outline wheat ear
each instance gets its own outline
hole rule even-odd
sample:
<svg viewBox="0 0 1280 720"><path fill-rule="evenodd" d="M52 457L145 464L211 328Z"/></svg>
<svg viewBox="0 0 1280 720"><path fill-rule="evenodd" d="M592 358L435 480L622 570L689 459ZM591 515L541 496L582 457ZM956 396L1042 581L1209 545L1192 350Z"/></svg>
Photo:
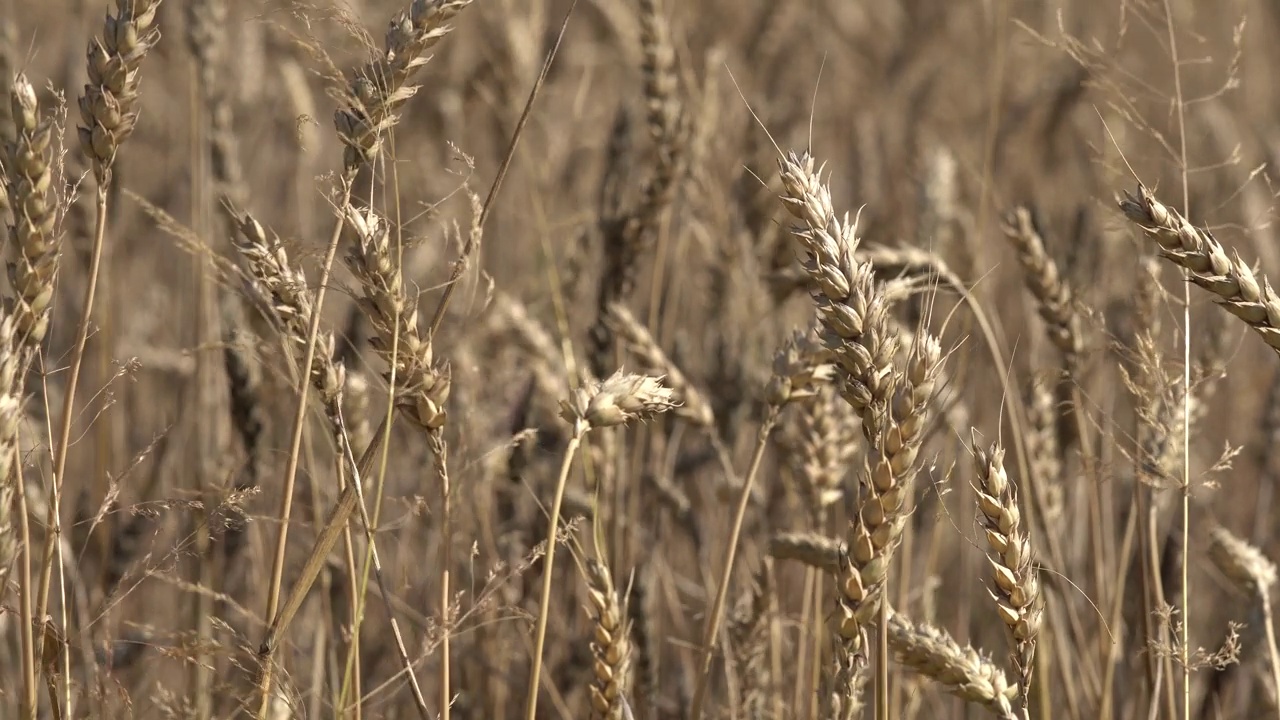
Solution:
<svg viewBox="0 0 1280 720"><path fill-rule="evenodd" d="M602 720L621 720L628 716L627 702L633 648L630 641L630 623L621 605L609 569L596 559L587 559L585 571L595 627L591 649L595 660L593 668L594 680L590 688L592 707L596 717Z"/></svg>
<svg viewBox="0 0 1280 720"><path fill-rule="evenodd" d="M155 17L162 0L116 0L116 15L107 17L101 39L91 40L87 55L88 82L79 101L82 124L78 132L81 149L92 163L95 175L100 185L106 184L120 147L133 131L139 114L139 65L161 37Z"/></svg>
<svg viewBox="0 0 1280 720"><path fill-rule="evenodd" d="M1012 663L1019 676L1019 686L1024 712L1027 704L1042 610L1039 582L1028 532L1023 526L1015 489L1004 468L1004 449L995 443L989 450L974 447L974 461L977 478L975 489L978 498L979 518L983 525L990 551L988 556L993 574L993 581L990 592L995 601L998 615L1010 632L1013 645Z"/></svg>
<svg viewBox="0 0 1280 720"><path fill-rule="evenodd" d="M1216 527L1210 534L1210 557L1221 572L1239 589L1247 593L1258 606L1264 618L1264 628L1273 683L1276 692L1280 693L1280 652L1277 648L1274 618L1270 602L1270 593L1277 580L1277 569L1275 564L1259 549L1222 527ZM1280 715L1280 706L1276 711Z"/></svg>
<svg viewBox="0 0 1280 720"><path fill-rule="evenodd" d="M961 646L943 630L926 624L915 624L895 612L888 620L889 641L900 663L940 684L948 692L967 701L982 705L1002 720L1011 720L1015 717L1011 702L1018 692L1016 686L1011 686L1000 669L988 658L970 646Z"/></svg>
<svg viewBox="0 0 1280 720"><path fill-rule="evenodd" d="M14 78L9 100L14 124L14 139L6 149L5 183L12 207L13 220L9 234L12 245L18 249L17 257L8 264L9 279L14 292L9 313L14 319L19 339L29 352L39 346L47 332L56 276L59 265L60 238L56 230L57 219L56 199L52 190L53 182L51 145L54 129L53 123L41 115L34 88L23 74Z"/></svg>
<svg viewBox="0 0 1280 720"><path fill-rule="evenodd" d="M355 74L348 91L348 105L335 113L335 126L345 147L344 164L349 172L370 162L376 155L386 134L398 121L395 111L416 94L419 87L409 83L414 72L430 60L424 54L453 29L446 23L472 0L413 0L407 9L392 19L385 36L384 51Z"/></svg>
<svg viewBox="0 0 1280 720"><path fill-rule="evenodd" d="M1222 246L1207 229L1195 227L1178 211L1163 204L1143 185L1139 185L1135 194L1127 193L1116 201L1128 219L1143 228L1158 245L1162 257L1187 271L1188 278L1197 285L1217 296L1218 303L1255 330L1272 349L1280 354L1280 299L1265 276L1259 277L1237 254L1230 257Z"/></svg>
<svg viewBox="0 0 1280 720"><path fill-rule="evenodd" d="M805 256L803 266L811 281L812 294L823 330L822 339L832 359L842 395L860 416L874 455L861 480L867 492L849 530L847 546L838 575L838 608L835 620L843 657L853 657L863 652L866 628L881 607L891 558L900 543L907 501L915 474L929 404L941 366L941 348L937 340L923 331L914 338L904 368L894 365L898 342L888 317L889 302L875 282L873 266L858 259L857 222L836 215L829 190L812 156L792 153L780 161L783 206L800 222L790 230ZM838 683L850 689L858 685L861 666L851 662L840 662ZM880 692L884 692L885 674L880 671ZM882 642L880 667L886 651Z"/></svg>

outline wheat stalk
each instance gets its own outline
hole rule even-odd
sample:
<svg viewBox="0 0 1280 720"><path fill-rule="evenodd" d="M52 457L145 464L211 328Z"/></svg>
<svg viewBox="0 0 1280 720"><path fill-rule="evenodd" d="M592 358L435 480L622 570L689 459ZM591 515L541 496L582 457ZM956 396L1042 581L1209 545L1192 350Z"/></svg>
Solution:
<svg viewBox="0 0 1280 720"><path fill-rule="evenodd" d="M713 657L713 650L725 609L739 540L755 481L771 434L782 410L788 403L812 397L827 370L824 364L826 352L815 352L805 335L796 335L784 345L774 358L774 374L766 384L766 402L765 417L757 432L756 442L745 478L740 487L728 539L726 558L722 569L714 602L705 625L702 641L702 660L691 708L690 716L695 720L700 717L707 690L707 681Z"/></svg>
<svg viewBox="0 0 1280 720"><path fill-rule="evenodd" d="M550 606L557 536L570 466L584 436L593 429L621 426L638 421L646 421L678 407L674 391L662 384L661 378L627 373L619 370L605 380L589 383L576 389L560 403L562 417L571 427L570 441L565 450L551 507L543 570L543 582L535 633L535 638L526 707L526 720L535 720L539 693L539 686Z"/></svg>

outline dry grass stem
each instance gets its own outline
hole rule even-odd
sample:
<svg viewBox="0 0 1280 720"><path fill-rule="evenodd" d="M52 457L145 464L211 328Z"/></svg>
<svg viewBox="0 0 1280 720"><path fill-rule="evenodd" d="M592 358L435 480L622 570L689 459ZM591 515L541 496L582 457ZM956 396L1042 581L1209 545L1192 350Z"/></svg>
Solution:
<svg viewBox="0 0 1280 720"><path fill-rule="evenodd" d="M662 385L660 378L626 373L620 369L608 378L577 389L568 398L561 401L561 417L572 427L572 434L562 462L551 507L544 562L542 591L538 614L526 709L526 720L535 720L540 688L539 682L545 643L560 517L571 464L582 438L592 429L612 427L649 419L678 407L673 390Z"/></svg>

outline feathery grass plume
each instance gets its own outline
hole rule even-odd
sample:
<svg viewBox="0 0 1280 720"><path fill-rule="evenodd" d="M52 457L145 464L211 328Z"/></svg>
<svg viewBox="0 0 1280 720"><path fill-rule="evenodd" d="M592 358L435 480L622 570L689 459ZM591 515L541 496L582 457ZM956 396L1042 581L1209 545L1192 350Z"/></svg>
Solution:
<svg viewBox="0 0 1280 720"><path fill-rule="evenodd" d="M613 330L644 363L647 369L663 373L668 386L675 390L682 404L675 412L700 428L714 428L715 418L710 402L699 389L692 385L675 364L664 352L650 333L635 317L625 305L614 303L608 307L606 318Z"/></svg>
<svg viewBox="0 0 1280 720"><path fill-rule="evenodd" d="M890 616L888 625L889 641L899 662L917 672L936 681L956 697L984 706L1001 720L1012 720L1016 717L1011 702L1017 696L1018 688L1009 684L1002 671L986 657L970 646L961 646L944 631L924 623L914 624L896 611Z"/></svg>
<svg viewBox="0 0 1280 720"><path fill-rule="evenodd" d="M453 29L446 23L473 0L413 0L408 8L392 19L385 36L383 53L356 73L348 90L348 105L335 113L335 125L339 136L345 146L344 163L348 172L358 169L376 156L384 136L397 122L396 110L417 93L419 86L408 83L414 72L430 60L423 55Z"/></svg>
<svg viewBox="0 0 1280 720"><path fill-rule="evenodd" d="M627 694L629 690L632 648L630 640L630 622L619 602L610 571L602 563L592 558L586 561L585 571L595 626L591 650L594 657L594 680L590 687L592 707L596 717L606 720L621 720L629 716Z"/></svg>
<svg viewBox="0 0 1280 720"><path fill-rule="evenodd" d="M0 603L2 603L7 586L7 577L18 551L18 525L15 518L18 488L16 474L12 473L14 460L17 456L20 427L23 415L20 374L23 364L22 339L17 333L17 324L14 317L6 313L0 319Z"/></svg>
<svg viewBox="0 0 1280 720"><path fill-rule="evenodd" d="M405 290L388 223L371 211L348 207L346 218L356 237L346 257L346 262L361 285L360 302L376 332L369 340L376 353L395 368L397 406L412 424L425 430L436 430L444 426L451 376L447 363L434 361L431 340L419 331L416 300ZM393 341L398 335L398 344L393 355Z"/></svg>
<svg viewBox="0 0 1280 720"><path fill-rule="evenodd" d="M1218 304L1253 328L1273 350L1280 354L1280 299L1266 277L1260 277L1236 254L1229 258L1227 252L1208 230L1196 227L1178 211L1163 204L1144 185L1139 185L1136 194L1126 193L1116 201L1128 219L1145 230L1157 242L1162 257L1187 271L1190 280L1217 297Z"/></svg>
<svg viewBox="0 0 1280 720"><path fill-rule="evenodd" d="M10 243L17 249L17 256L8 263L8 275L15 295L7 299L7 312L13 319L19 341L29 353L39 346L47 332L59 259L60 239L56 233L57 202L53 192L52 147L54 125L50 119L41 117L34 87L23 74L14 78L8 102L12 110L13 140L5 147L4 182L11 205L13 220L9 230Z"/></svg>
<svg viewBox="0 0 1280 720"><path fill-rule="evenodd" d="M990 549L989 560L993 573L993 583L989 590L996 603L998 615L1010 632L1014 650L1012 656L1014 668L1019 674L1019 685L1024 709L1026 707L1042 611L1038 573L1035 567L1028 533L1022 523L1015 489L1004 468L1004 450L997 442L989 450L973 447L977 481L974 487L977 497L980 517Z"/></svg>
<svg viewBox="0 0 1280 720"><path fill-rule="evenodd" d="M249 214L235 212L239 242L235 245L246 262L250 276L265 292L272 311L281 324L286 339L298 352L306 349L308 332L314 311L312 296L308 289L307 280L302 271L291 266L285 247L278 236L268 234L262 225ZM345 367L333 360L335 343L332 333L322 330L317 337L316 348L311 367L307 369L309 379L318 392L327 416L336 430L341 414L342 396L345 383Z"/></svg>
<svg viewBox="0 0 1280 720"><path fill-rule="evenodd" d="M1081 330L1078 316L1073 306L1073 294L1070 287L1060 274L1056 262L1047 254L1037 220L1029 207L1017 207L1004 218L1003 231L1016 251L1024 272L1027 285L1036 302L1038 310L1047 327L1050 339L1063 355L1064 362L1069 372L1078 362L1082 348Z"/></svg>
<svg viewBox="0 0 1280 720"><path fill-rule="evenodd" d="M142 60L161 38L155 17L162 0L116 0L116 17L107 16L101 40L96 38L88 45L88 81L78 102L83 125L77 130L82 151L91 162L99 185L106 185L119 148L134 130L139 111L139 68Z"/></svg>

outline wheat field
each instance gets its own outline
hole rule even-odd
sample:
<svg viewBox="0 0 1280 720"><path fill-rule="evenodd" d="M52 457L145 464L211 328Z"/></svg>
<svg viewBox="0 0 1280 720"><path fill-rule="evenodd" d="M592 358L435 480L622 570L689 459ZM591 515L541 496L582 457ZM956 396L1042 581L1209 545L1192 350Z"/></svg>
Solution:
<svg viewBox="0 0 1280 720"><path fill-rule="evenodd" d="M1272 615L1280 521L1280 297L1267 279L1280 271L1275 219L1280 191L1280 13L1272 2L917 0L899 3L630 0L0 0L0 201L8 282L0 282L0 718L796 719L1233 720L1280 717L1280 658Z"/></svg>

